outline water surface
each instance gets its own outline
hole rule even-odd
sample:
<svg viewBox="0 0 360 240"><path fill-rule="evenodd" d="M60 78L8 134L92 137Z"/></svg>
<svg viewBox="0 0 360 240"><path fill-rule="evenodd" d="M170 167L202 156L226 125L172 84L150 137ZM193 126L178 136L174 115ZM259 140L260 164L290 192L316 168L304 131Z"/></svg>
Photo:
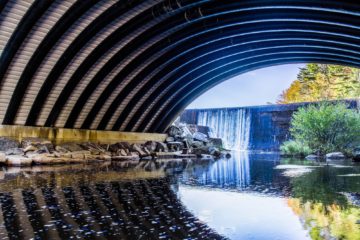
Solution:
<svg viewBox="0 0 360 240"><path fill-rule="evenodd" d="M360 166L349 161L322 163L293 159L281 159L277 154L250 154L242 152L234 152L232 158L215 161L205 160L171 160L113 163L48 167L12 168L0 170L0 239L7 239L181 239L360 239L360 208L351 202L351 193L360 192Z"/></svg>

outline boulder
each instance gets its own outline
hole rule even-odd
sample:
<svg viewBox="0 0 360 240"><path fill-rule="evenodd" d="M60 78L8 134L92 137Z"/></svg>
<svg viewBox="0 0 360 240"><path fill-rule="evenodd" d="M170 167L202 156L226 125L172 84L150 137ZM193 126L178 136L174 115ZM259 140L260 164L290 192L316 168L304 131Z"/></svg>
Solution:
<svg viewBox="0 0 360 240"><path fill-rule="evenodd" d="M20 145L18 141L14 139L6 137L0 137L0 151L6 151L7 149L14 148L18 148Z"/></svg>
<svg viewBox="0 0 360 240"><path fill-rule="evenodd" d="M208 142L207 135L204 134L199 132L195 132L193 135L193 139L198 141L207 142Z"/></svg>
<svg viewBox="0 0 360 240"><path fill-rule="evenodd" d="M139 144L134 144L130 147L132 147L132 151L135 152L137 152L141 158L142 157L149 155L149 154L145 152Z"/></svg>
<svg viewBox="0 0 360 240"><path fill-rule="evenodd" d="M344 159L346 158L344 154L340 152L334 152L326 154L326 159L333 160L339 160Z"/></svg>
<svg viewBox="0 0 360 240"><path fill-rule="evenodd" d="M24 154L23 149L19 148L9 148L11 149L7 149L5 152L6 155L22 155Z"/></svg>
<svg viewBox="0 0 360 240"><path fill-rule="evenodd" d="M38 150L38 148L32 145L29 145L23 149L23 151L25 154L30 151L34 152Z"/></svg>
<svg viewBox="0 0 360 240"><path fill-rule="evenodd" d="M32 163L32 159L24 156L16 155L10 155L6 157L6 159L7 165L12 166L30 166Z"/></svg>
<svg viewBox="0 0 360 240"><path fill-rule="evenodd" d="M173 125L169 127L167 131L168 135L172 137L178 137L182 135L183 134L183 130L180 128L176 126Z"/></svg>
<svg viewBox="0 0 360 240"><path fill-rule="evenodd" d="M151 152L155 152L157 148L157 142L153 141L148 141L143 145Z"/></svg>

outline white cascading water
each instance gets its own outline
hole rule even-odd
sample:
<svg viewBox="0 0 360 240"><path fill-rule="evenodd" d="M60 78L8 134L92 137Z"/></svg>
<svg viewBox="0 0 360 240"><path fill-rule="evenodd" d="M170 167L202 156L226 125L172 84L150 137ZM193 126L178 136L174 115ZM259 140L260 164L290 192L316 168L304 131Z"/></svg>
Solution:
<svg viewBox="0 0 360 240"><path fill-rule="evenodd" d="M213 132L212 132L210 137L223 138L223 143L225 148L233 150L244 150L248 149L249 142L250 132L251 115L249 110L245 108L235 108L229 109L223 108L225 109L210 109L198 110L197 119L197 125L207 126L211 128Z"/></svg>

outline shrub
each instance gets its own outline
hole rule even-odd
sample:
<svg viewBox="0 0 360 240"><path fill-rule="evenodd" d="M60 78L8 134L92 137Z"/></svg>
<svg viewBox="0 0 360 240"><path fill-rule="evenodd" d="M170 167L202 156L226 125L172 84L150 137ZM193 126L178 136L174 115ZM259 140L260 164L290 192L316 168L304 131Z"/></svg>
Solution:
<svg viewBox="0 0 360 240"><path fill-rule="evenodd" d="M283 154L294 156L306 156L312 153L312 149L310 149L307 145L302 143L298 141L297 141L292 140L284 142L281 146L280 149Z"/></svg>
<svg viewBox="0 0 360 240"><path fill-rule="evenodd" d="M321 155L329 152L340 151L346 153L350 153L360 142L360 113L355 110L348 109L346 103L321 103L314 105L310 105L306 107L300 108L297 112L293 114L290 131L293 137L296 141L304 143L312 149L320 152Z"/></svg>

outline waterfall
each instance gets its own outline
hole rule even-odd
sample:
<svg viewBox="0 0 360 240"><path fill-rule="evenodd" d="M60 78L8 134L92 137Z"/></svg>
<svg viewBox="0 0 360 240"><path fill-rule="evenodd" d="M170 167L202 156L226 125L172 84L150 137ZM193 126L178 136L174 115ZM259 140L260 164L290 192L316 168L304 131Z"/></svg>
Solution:
<svg viewBox="0 0 360 240"><path fill-rule="evenodd" d="M223 138L224 148L235 150L247 150L249 143L250 131L251 115L249 109L243 108L233 108L231 109L210 109L198 110L197 121L197 125L207 126L211 128L213 132L210 133L210 137Z"/></svg>

